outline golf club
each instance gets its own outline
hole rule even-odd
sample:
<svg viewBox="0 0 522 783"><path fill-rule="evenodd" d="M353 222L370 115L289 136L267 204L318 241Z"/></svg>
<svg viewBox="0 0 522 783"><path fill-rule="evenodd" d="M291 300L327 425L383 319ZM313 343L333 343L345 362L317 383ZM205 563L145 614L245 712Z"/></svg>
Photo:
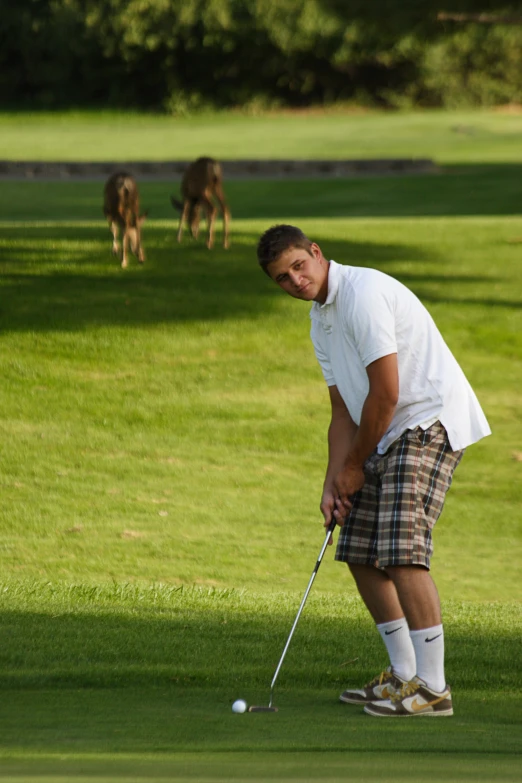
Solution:
<svg viewBox="0 0 522 783"><path fill-rule="evenodd" d="M331 535L336 525L336 520L333 518L328 528L325 540L323 544L314 569L307 587L282 654L271 683L269 706L253 705L248 708L248 712L277 712L278 708L273 706L273 693L275 684L280 670L293 635L306 601L316 575L327 547Z"/></svg>

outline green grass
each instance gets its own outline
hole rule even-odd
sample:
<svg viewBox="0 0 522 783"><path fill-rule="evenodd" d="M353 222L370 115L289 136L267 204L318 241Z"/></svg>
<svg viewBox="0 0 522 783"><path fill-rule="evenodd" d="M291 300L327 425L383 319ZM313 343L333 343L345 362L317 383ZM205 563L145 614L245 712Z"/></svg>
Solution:
<svg viewBox="0 0 522 783"><path fill-rule="evenodd" d="M520 163L522 159L522 114L510 114L492 110L452 112L436 111L387 113L335 111L269 114L258 116L226 113L206 114L189 118L133 114L94 113L32 114L3 114L0 118L2 145L0 158L26 160L104 160L126 161L139 160L190 159L204 153L223 158L352 158L429 157L440 163Z"/></svg>
<svg viewBox="0 0 522 783"><path fill-rule="evenodd" d="M299 595L255 593L244 591L110 585L91 588L80 585L26 583L1 586L2 601L10 606L1 613L3 645L1 651L0 770L55 779L77 774L116 778L132 772L140 781L170 776L190 780L240 778L250 763L254 779L339 779L343 765L354 766L353 779L398 781L409 777L414 764L416 780L513 780L522 750L520 693L512 678L522 662L519 643L522 621L519 605L446 603L447 665L455 692L456 716L450 721L402 721L386 725L362 715L359 708L338 704L337 695L346 683L367 680L383 663L383 648L359 599L312 592L276 686L275 700L280 712L269 715L232 715L230 705L239 695L251 703L267 704L270 681L295 613ZM418 766L426 756L434 762L419 771Z"/></svg>
<svg viewBox="0 0 522 783"><path fill-rule="evenodd" d="M187 691L204 689L221 694L214 706L217 716L239 696L253 703L266 703L269 683L294 618L302 591L268 592L152 584L147 586L116 583L95 586L68 582L18 582L7 580L0 583L2 615L1 688L31 692L35 689L64 690L87 688L118 689L153 687ZM301 689L337 692L347 678L367 681L383 662L384 649L360 598L313 589L277 684L277 704L284 710ZM521 604L514 602L479 603L446 601L448 646L447 659L454 687L478 700L493 689L509 699L514 695L513 672L522 660L518 639L522 626ZM212 744L213 739L186 731L178 749L188 750ZM342 739L330 736L315 739L315 744L342 748ZM129 750L134 739L124 736L121 741ZM325 570L316 579L324 589ZM506 657L513 662L509 669L501 664ZM342 715L358 712L342 709ZM2 708L11 709L7 701Z"/></svg>
<svg viewBox="0 0 522 783"><path fill-rule="evenodd" d="M299 182L226 182L233 215L232 249L208 252L200 242L177 245L167 183L142 183L142 202L151 212L143 231L147 262L123 272L110 254L109 231L101 218L101 183L4 183L0 193L0 357L3 379L0 389L0 565L0 778L18 781L200 780L516 780L520 778L520 590L520 486L522 354L522 219L517 215L520 169L516 165L451 166L441 176ZM340 687L370 678L384 665L384 650L343 567L326 555L277 684L277 715L231 715L232 700L266 703L272 677L323 538L318 503L326 456L327 394L309 342L308 306L283 296L256 267L255 242L261 231L276 220L296 221L337 261L376 267L405 281L426 303L477 392L493 428L493 436L470 448L459 468L436 532L433 571L442 596L447 642L447 673L455 694L456 716L450 721L380 723L336 702Z"/></svg>
<svg viewBox="0 0 522 783"><path fill-rule="evenodd" d="M100 186L85 184L7 185L1 194L9 220L2 223L2 282L5 292L0 324L4 382L0 391L2 414L2 572L8 577L210 584L271 590L298 589L306 582L321 532L317 507L326 457L327 395L309 342L307 306L284 297L256 267L254 241L271 219L252 219L258 198L266 210L265 195L241 181L228 186L234 217L233 247L208 253L202 243L176 244L174 220L165 219L168 188L150 182L143 197L151 204L151 219L143 230L148 262L123 273L110 255L108 232L98 215ZM511 241L522 235L521 218L510 215L448 217L460 206L458 189L440 185L447 177L422 177L433 217L408 216L414 178L395 180L394 193L380 180L344 182L332 197L332 182L278 183L268 208L285 219L296 220L322 245L326 254L343 262L375 266L405 281L428 306L476 390L494 429L494 436L470 449L457 475L437 531L434 570L444 598L506 600L519 598L517 581L520 552L520 464L512 456L522 450L519 398L522 350L520 245ZM304 217L292 199L304 203L303 190L328 214L333 203L346 212L359 189L370 202L372 186L380 215L373 217ZM353 590L338 564L329 566L325 590ZM496 199L480 188L482 172L469 177L470 190L482 194L482 209ZM60 221L52 218L58 204L67 202L70 213ZM383 216L387 205L397 213L402 202L405 216ZM491 546L491 516L495 517L495 546ZM502 184L515 187L504 170ZM82 219L69 219L78 210Z"/></svg>
<svg viewBox="0 0 522 783"><path fill-rule="evenodd" d="M307 781L327 780L331 783L339 783L351 780L362 783L397 783L407 778L415 767L417 778L429 781L445 781L449 783L460 783L464 781L494 781L514 783L519 780L519 760L515 757L500 763L495 755L489 756L483 755L480 764L471 763L456 754L422 753L422 769L420 773L411 754L396 755L391 769L389 758L376 754L371 763L373 771L369 771L369 754L353 752L329 755L326 763L322 755L313 752L291 753L286 752L266 754L237 753L216 755L194 754L177 754L176 760L167 760L126 758L122 760L90 759L71 763L65 760L47 762L6 764L0 776L21 783L34 783L41 780L68 781L78 774L84 783L108 783L121 778L128 783L143 783L156 780L174 780L180 783L191 781L221 781L225 783L230 780L269 781L291 780L300 783Z"/></svg>

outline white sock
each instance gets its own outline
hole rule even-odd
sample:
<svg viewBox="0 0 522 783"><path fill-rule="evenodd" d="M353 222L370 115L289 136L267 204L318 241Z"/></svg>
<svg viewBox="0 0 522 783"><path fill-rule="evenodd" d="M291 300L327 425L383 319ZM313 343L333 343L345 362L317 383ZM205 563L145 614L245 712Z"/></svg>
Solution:
<svg viewBox="0 0 522 783"><path fill-rule="evenodd" d="M416 664L415 653L406 619L404 617L397 620L379 624L376 626L386 647L390 660L393 671L402 679L408 681L412 679L416 672Z"/></svg>
<svg viewBox="0 0 522 783"><path fill-rule="evenodd" d="M416 673L418 677L425 681L429 688L439 693L444 691L446 687L444 668L444 636L442 624L424 629L409 631L415 652L416 662Z"/></svg>

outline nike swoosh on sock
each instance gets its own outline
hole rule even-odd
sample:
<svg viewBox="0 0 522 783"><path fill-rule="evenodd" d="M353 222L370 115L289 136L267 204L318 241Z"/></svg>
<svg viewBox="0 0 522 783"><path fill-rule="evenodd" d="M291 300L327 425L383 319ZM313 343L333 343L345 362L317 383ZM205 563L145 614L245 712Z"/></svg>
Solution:
<svg viewBox="0 0 522 783"><path fill-rule="evenodd" d="M404 626L399 626L399 627L394 629L390 631L385 630L385 635L390 635L401 629Z"/></svg>

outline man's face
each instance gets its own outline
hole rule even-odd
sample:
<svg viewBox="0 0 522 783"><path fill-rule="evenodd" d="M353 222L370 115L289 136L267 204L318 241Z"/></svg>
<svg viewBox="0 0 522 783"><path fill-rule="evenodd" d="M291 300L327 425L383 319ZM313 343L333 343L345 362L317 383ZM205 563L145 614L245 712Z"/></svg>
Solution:
<svg viewBox="0 0 522 783"><path fill-rule="evenodd" d="M328 288L328 270L329 266L316 242L311 244L310 253L305 249L297 248L290 248L280 255L277 260L271 263L268 267L269 274L276 283L292 297L306 301L317 301L322 304L326 301Z"/></svg>

